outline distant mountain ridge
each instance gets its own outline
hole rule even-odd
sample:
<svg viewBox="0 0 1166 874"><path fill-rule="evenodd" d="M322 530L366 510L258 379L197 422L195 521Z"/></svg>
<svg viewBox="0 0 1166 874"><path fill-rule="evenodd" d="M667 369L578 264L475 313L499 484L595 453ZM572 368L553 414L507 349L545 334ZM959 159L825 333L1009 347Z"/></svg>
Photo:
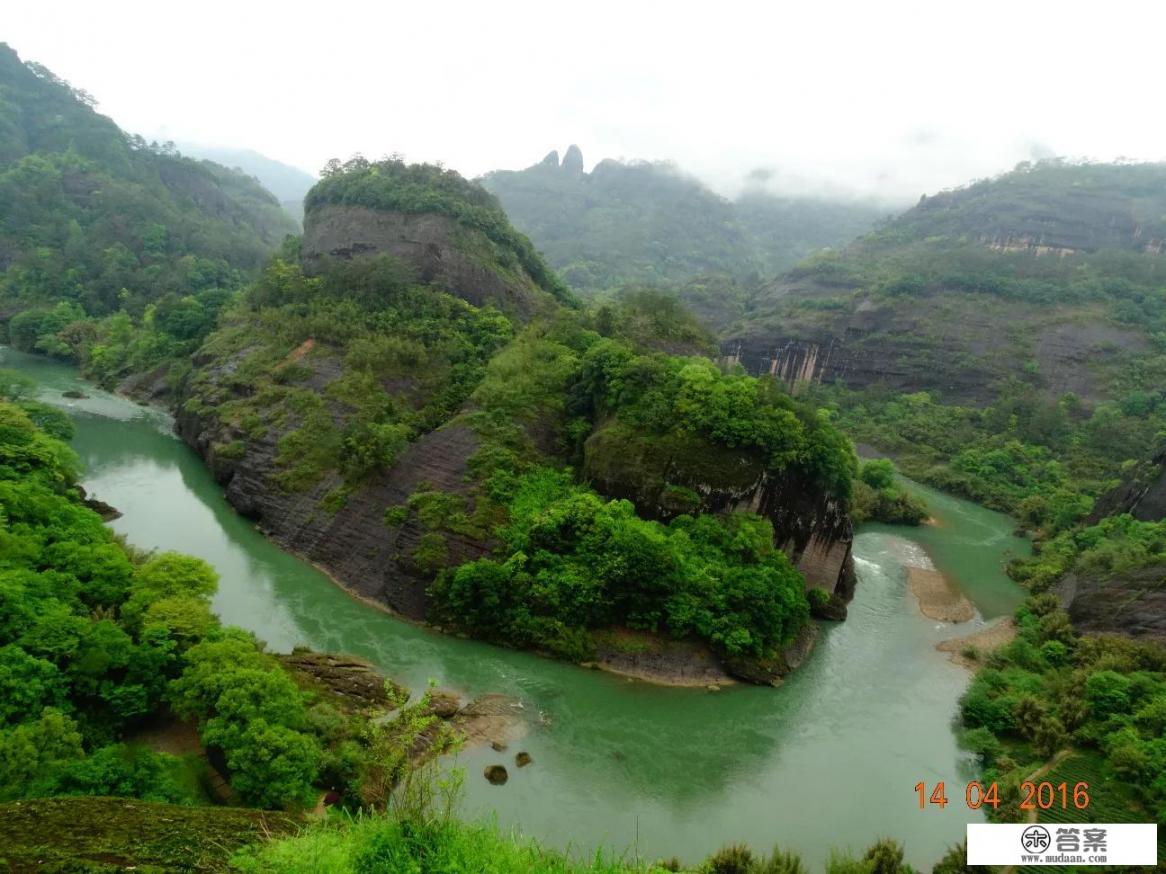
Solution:
<svg viewBox="0 0 1166 874"><path fill-rule="evenodd" d="M727 276L749 285L779 273L816 249L841 245L869 230L889 210L872 204L781 197L753 187L735 201L728 201L670 163L602 160L588 173L579 146L571 145L560 160L557 150L523 171L491 171L479 181L498 198L517 228L527 234L572 288L589 293L631 284L679 284L700 276Z"/></svg>
<svg viewBox="0 0 1166 874"><path fill-rule="evenodd" d="M302 222L304 196L318 180L316 176L299 168L271 158L251 149L247 149L186 143L177 143L178 148L186 155L213 161L227 167L233 168L257 180L278 199L280 203L297 222Z"/></svg>
<svg viewBox="0 0 1166 874"><path fill-rule="evenodd" d="M1039 393L1054 397L1069 391L1089 402L1111 396L1124 364L1148 351L1152 336L1166 328L1166 244L1166 164L1077 164L1053 161L1024 165L999 177L921 199L918 205L843 250L811 258L762 288L753 300L752 312L723 334L725 353L752 372L770 371L790 384L840 382L860 388L880 383L901 391L930 390L957 402L987 403L995 394L994 383L1013 376L1027 382Z"/></svg>

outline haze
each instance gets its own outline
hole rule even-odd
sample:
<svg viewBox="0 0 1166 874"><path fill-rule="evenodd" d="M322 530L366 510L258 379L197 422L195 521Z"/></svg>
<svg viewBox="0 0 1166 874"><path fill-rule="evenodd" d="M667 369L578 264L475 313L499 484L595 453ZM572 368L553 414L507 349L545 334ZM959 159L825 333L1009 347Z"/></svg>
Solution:
<svg viewBox="0 0 1166 874"><path fill-rule="evenodd" d="M1055 155L1161 160L1166 156L1159 90L1166 7L1155 2L1057 3L824 2L808 5L625 3L314 4L209 2L190 7L177 29L167 4L27 2L6 3L4 38L27 60L37 60L99 99L99 109L130 131L180 141L249 148L315 173L331 157L401 153L410 160L441 161L467 175L530 165L551 149L579 143L589 165L603 157L670 159L729 195L739 190L747 171L763 168L772 188L785 192L871 195L899 202L1007 169L1022 159Z"/></svg>

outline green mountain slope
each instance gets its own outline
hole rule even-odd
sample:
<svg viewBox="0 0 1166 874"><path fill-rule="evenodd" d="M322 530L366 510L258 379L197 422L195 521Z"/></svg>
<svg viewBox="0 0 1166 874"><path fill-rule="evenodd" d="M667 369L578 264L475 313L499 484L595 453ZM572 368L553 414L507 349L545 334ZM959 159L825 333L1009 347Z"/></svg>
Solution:
<svg viewBox="0 0 1166 874"><path fill-rule="evenodd" d="M341 583L406 615L488 639L577 659L635 660L603 634L624 627L693 645L739 676L766 681L788 669L783 651L806 630L811 607L841 612L850 587L848 499L855 464L852 447L812 409L797 404L767 381L720 373L709 359L668 353L703 346L703 335L674 305L666 312L651 293L629 294L592 313L583 311L484 189L438 167L357 160L331 167L306 199L305 238L272 263L196 354L178 413L179 432L206 457L236 509L258 519L277 541L330 570Z"/></svg>
<svg viewBox="0 0 1166 874"><path fill-rule="evenodd" d="M526 233L573 288L590 293L630 284L673 284L703 275L723 275L749 285L781 271L816 249L843 244L869 229L885 212L874 205L776 197L753 189L735 202L724 199L668 163L601 161L590 173L584 172L582 153L572 145L561 162L554 151L541 162L521 171L494 171L480 181L497 196L516 226Z"/></svg>
<svg viewBox="0 0 1166 874"><path fill-rule="evenodd" d="M274 194L286 211L298 222L303 218L303 199L317 180L315 176L299 168L273 159L254 150L183 143L178 143L179 149L188 156L208 160L237 170L257 180L267 190Z"/></svg>
<svg viewBox="0 0 1166 874"><path fill-rule="evenodd" d="M174 316L170 338L178 343L208 329L224 294L257 269L294 225L271 194L250 178L210 162L188 159L125 134L109 119L93 111L91 98L38 65L23 63L11 48L0 44L0 321L27 310L23 322L11 325L11 340L24 347L83 359L106 332L88 321L120 312L140 321L151 304L164 305L163 316Z"/></svg>
<svg viewBox="0 0 1166 874"><path fill-rule="evenodd" d="M1031 530L1060 531L1087 516L1093 499L1114 486L1128 467L1153 454L1166 430L1166 176L1166 164L1103 165L1052 162L1021 166L1000 177L924 199L913 209L845 249L812 257L759 291L752 312L722 334L724 354L751 372L769 372L829 407L855 438L898 454L911 474L1017 515Z"/></svg>
<svg viewBox="0 0 1166 874"><path fill-rule="evenodd" d="M950 399L983 402L995 396L992 382L1014 375L1050 397L1070 391L1089 401L1109 396L1127 361L1147 351L1153 338L1166 330L1166 306L1161 291L1166 279L1166 165L1080 165L1048 163L1022 167L1001 177L928 198L887 225L843 250L814 257L771 283L756 296L751 317L726 333L729 348L750 370L773 368L791 378L823 383L839 379L854 387L881 383L904 390L934 389Z"/></svg>

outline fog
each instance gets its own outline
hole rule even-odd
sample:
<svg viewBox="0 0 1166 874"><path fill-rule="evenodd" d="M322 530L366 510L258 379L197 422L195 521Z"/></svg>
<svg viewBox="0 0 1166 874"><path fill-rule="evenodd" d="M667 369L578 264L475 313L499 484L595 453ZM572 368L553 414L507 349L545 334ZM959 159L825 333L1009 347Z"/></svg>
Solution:
<svg viewBox="0 0 1166 874"><path fill-rule="evenodd" d="M669 159L730 196L750 174L780 192L873 196L899 201L1009 169L1016 161L1045 156L1166 159L1166 125L1161 110L1161 38L1166 29L1166 3L864 2L678 4L649 2L335 3L204 2L197 4L8 1L0 39L97 97L100 109L128 130L151 137L252 149L315 173L330 157L400 153L410 160L440 161L471 177L496 168L519 169L570 143L579 143L589 166L602 158Z"/></svg>

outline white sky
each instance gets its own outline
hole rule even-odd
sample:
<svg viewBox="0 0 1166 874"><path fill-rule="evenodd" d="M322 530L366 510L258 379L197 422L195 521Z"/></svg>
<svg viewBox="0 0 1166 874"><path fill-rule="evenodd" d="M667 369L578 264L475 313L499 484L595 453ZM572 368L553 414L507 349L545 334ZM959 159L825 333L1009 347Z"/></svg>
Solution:
<svg viewBox="0 0 1166 874"><path fill-rule="evenodd" d="M431 2L219 2L71 2L5 0L0 18L0 39L97 97L100 109L133 133L251 149L315 172L329 158L402 152L408 160L439 160L471 177L494 168L521 168L576 141L590 166L603 157L670 159L731 195L748 169L775 168L774 186L781 189L855 191L905 199L1004 170L1036 154L1165 160L1166 2L995 0L736 2Z"/></svg>

